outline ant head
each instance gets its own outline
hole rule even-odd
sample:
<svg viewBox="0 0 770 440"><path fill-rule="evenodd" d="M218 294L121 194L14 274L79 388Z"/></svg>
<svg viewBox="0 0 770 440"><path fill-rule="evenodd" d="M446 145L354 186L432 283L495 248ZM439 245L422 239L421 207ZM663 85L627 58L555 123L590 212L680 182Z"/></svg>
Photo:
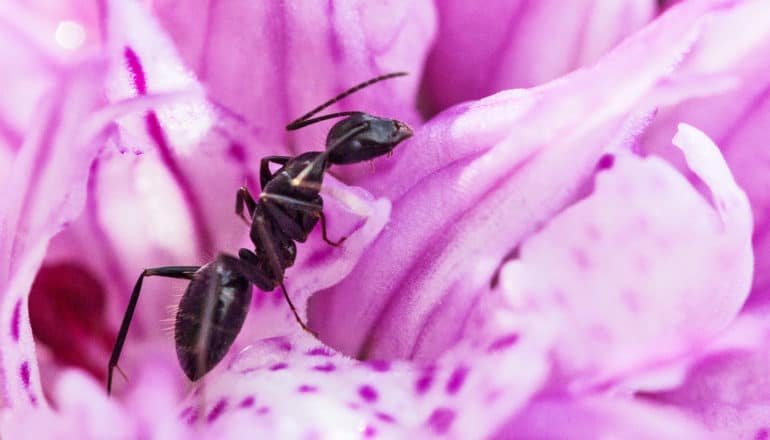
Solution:
<svg viewBox="0 0 770 440"><path fill-rule="evenodd" d="M377 117L360 112L356 112L334 125L327 136L326 145L328 152L328 159L331 164L351 164L373 159L389 153L402 141L412 136L413 130L405 123L395 120Z"/></svg>

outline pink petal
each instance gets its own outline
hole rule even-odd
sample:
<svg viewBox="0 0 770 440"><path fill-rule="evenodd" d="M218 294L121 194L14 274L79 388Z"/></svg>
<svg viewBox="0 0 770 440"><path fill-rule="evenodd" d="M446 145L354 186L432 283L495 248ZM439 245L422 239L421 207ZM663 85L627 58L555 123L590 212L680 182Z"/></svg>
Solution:
<svg viewBox="0 0 770 440"><path fill-rule="evenodd" d="M435 30L435 15L431 1L414 2L405 0L383 3L336 0L328 2L306 2L268 3L244 1L211 3L194 2L182 9L174 2L163 1L153 2L153 9L175 42L187 64L205 85L213 101L221 106L224 114L241 121L259 135L247 153L247 161L255 166L259 157L269 154L294 154L322 146L329 124L321 124L290 133L284 130L285 125L323 102L355 84L387 72L406 71L412 75L361 92L332 107L327 111L358 110L395 117L414 124L420 120L413 106L425 56Z"/></svg>
<svg viewBox="0 0 770 440"><path fill-rule="evenodd" d="M515 304L540 303L546 316L556 308L563 333L556 351L565 371L591 373L589 381L601 383L614 375L657 363L689 351L727 326L737 314L748 294L753 264L750 236L752 227L750 208L745 195L735 183L716 146L703 133L683 123L673 141L682 150L690 168L711 192L711 204L670 166L658 158L617 157L612 169L599 174L593 194L559 214L539 233L524 243L516 269L503 273L503 282Z"/></svg>
<svg viewBox="0 0 770 440"><path fill-rule="evenodd" d="M534 401L498 434L498 439L582 439L611 438L634 439L653 439L670 438L687 439L710 438L706 430L693 421L674 411L623 399L589 397L576 399L572 398L544 397Z"/></svg>
<svg viewBox="0 0 770 440"><path fill-rule="evenodd" d="M91 111L102 102L102 94L97 85L103 81L105 70L101 63L89 62L66 69L50 95L39 103L39 118L34 129L30 131L27 143L16 157L13 167L5 180L0 208L0 222L3 226L0 238L0 261L6 262L0 268L1 309L0 324L6 331L0 332L0 342L6 394L2 397L5 403L20 408L45 404L42 396L27 309L27 297L33 279L42 261L49 239L82 210L88 171L100 145L100 139L93 139L83 128Z"/></svg>
<svg viewBox="0 0 770 440"><path fill-rule="evenodd" d="M759 308L750 313L743 315L737 324L747 324L760 331L758 347L751 349L730 349L714 350L707 356L703 356L694 365L685 381L672 389L644 393L644 397L651 402L681 409L709 428L714 436L720 434L728 438L762 439L767 437L770 432L768 421L770 414L770 382L768 382L770 361L770 348L768 344L767 308ZM746 332L740 332L745 338Z"/></svg>
<svg viewBox="0 0 770 440"><path fill-rule="evenodd" d="M730 4L710 22L704 24L704 38L698 42L683 63L682 71L691 77L704 76L724 76L733 79L733 88L674 105L663 106L641 143L641 150L664 155L683 169L681 157L667 142L673 135L679 122L686 122L702 129L719 145L739 185L745 189L751 202L756 225L754 236L756 266L752 302L766 302L770 285L770 242L767 232L767 215L770 199L767 163L770 157L765 149L770 111L770 79L767 75L770 64L770 18L763 3L749 1ZM739 34L735 34L734 29L745 29Z"/></svg>
<svg viewBox="0 0 770 440"><path fill-rule="evenodd" d="M653 18L656 11L655 2L648 0L600 1L574 1L568 8L558 1L498 1L471 3L456 0L439 2L439 36L429 55L424 85L428 93L429 104L435 112L459 102L483 97L501 90L536 86L561 76L580 67L590 65L624 38L636 31Z"/></svg>
<svg viewBox="0 0 770 440"><path fill-rule="evenodd" d="M507 344L488 340L480 345L463 344L442 356L435 364L425 365L381 361L363 363L341 356L304 334L289 338L280 338L262 341L244 350L227 371L210 377L200 395L193 395L187 408L182 410L182 418L192 424L204 421L217 436L260 435L275 438L315 436L342 438L394 437L415 436L423 439L437 436L453 438L482 438L492 433L523 405L543 381L546 371L542 350L544 341L536 334L520 330ZM202 395L206 396L205 410L200 413L198 406Z"/></svg>
<svg viewBox="0 0 770 440"><path fill-rule="evenodd" d="M350 355L380 358L431 358L454 343L456 334L429 336L424 330L427 323L468 314L474 302L467 297L452 301L456 306L442 307L452 286L462 279L492 279L494 263L500 262L519 242L582 193L604 151L630 146L646 121L649 107L657 102L686 97L692 87L680 90L664 81L697 36L701 21L721 6L697 2L677 9L629 40L592 69L583 70L545 86L527 91L510 91L452 109L422 127L403 149L392 169L361 182L366 186L395 200L391 222L344 283L311 299L310 319L327 343ZM415 350L417 338L431 338L429 351Z"/></svg>

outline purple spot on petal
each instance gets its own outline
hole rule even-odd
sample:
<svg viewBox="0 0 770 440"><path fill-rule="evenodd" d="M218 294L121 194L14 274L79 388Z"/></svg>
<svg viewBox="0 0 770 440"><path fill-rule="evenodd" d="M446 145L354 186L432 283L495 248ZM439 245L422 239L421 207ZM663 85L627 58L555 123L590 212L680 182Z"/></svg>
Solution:
<svg viewBox="0 0 770 440"><path fill-rule="evenodd" d="M179 414L179 418L185 420L183 419L187 419L194 410L194 408L192 407L187 407Z"/></svg>
<svg viewBox="0 0 770 440"><path fill-rule="evenodd" d="M18 299L14 307L11 324L11 334L14 342L18 342L19 338L20 330L19 332L20 324L21 303L21 299Z"/></svg>
<svg viewBox="0 0 770 440"><path fill-rule="evenodd" d="M761 428L755 435L754 440L767 440L770 434L769 435L768 429L764 428Z"/></svg>
<svg viewBox="0 0 770 440"><path fill-rule="evenodd" d="M323 347L316 347L306 352L307 355L312 356L323 356L328 357L333 355L330 351Z"/></svg>
<svg viewBox="0 0 770 440"><path fill-rule="evenodd" d="M197 422L199 416L199 412L196 410L191 410L187 416L186 421L189 425L191 425Z"/></svg>
<svg viewBox="0 0 770 440"><path fill-rule="evenodd" d="M604 154L599 160L597 163L596 168L598 170L604 170L612 168L614 164L614 155L610 154Z"/></svg>
<svg viewBox="0 0 770 440"><path fill-rule="evenodd" d="M395 418L389 414L382 412L378 412L377 414L376 412L376 417L382 421L387 423L391 423L395 422Z"/></svg>
<svg viewBox="0 0 770 440"><path fill-rule="evenodd" d="M571 249L571 254L574 261L580 269L586 270L591 267L591 262L587 253L582 249L576 248Z"/></svg>
<svg viewBox="0 0 770 440"><path fill-rule="evenodd" d="M446 385L446 389L447 393L451 394L455 394L462 386L469 370L465 365L460 365L453 371Z"/></svg>
<svg viewBox="0 0 770 440"><path fill-rule="evenodd" d="M376 401L378 397L378 393L374 388L369 385L364 385L358 388L358 393L362 399L368 402L372 402Z"/></svg>
<svg viewBox="0 0 770 440"><path fill-rule="evenodd" d="M430 388L433 382L433 369L429 367L423 374L415 383L415 391L421 395L426 393Z"/></svg>
<svg viewBox="0 0 770 440"><path fill-rule="evenodd" d="M363 436L366 438L371 438L375 436L376 436L377 431L376 430L373 426L369 425L367 425L363 432Z"/></svg>
<svg viewBox="0 0 770 440"><path fill-rule="evenodd" d="M300 385L298 388L298 392L303 393L313 393L317 391L317 387L310 385Z"/></svg>
<svg viewBox="0 0 770 440"><path fill-rule="evenodd" d="M279 343L279 348L283 351L287 351L287 352L292 350L292 345L289 341L285 340L281 340Z"/></svg>
<svg viewBox="0 0 770 440"><path fill-rule="evenodd" d="M514 333L507 335L503 336L497 339L490 344L487 350L489 352L493 352L505 349L513 345L518 341L519 337L519 333Z"/></svg>
<svg viewBox="0 0 770 440"><path fill-rule="evenodd" d="M440 435L448 432L455 417L455 412L448 408L440 407L435 409L428 419L426 425L433 430L433 432Z"/></svg>
<svg viewBox="0 0 770 440"><path fill-rule="evenodd" d="M385 372L389 371L390 367L390 363L388 361L382 360L374 360L369 362L368 363L368 364L372 370L379 372Z"/></svg>
<svg viewBox="0 0 770 440"><path fill-rule="evenodd" d="M239 405L240 408L248 408L252 406L255 402L255 398L252 396L248 396L241 401Z"/></svg>
<svg viewBox="0 0 770 440"><path fill-rule="evenodd" d="M330 362L323 364L314 366L313 369L317 371L326 372L331 372L336 370L336 368L334 364Z"/></svg>
<svg viewBox="0 0 770 440"><path fill-rule="evenodd" d="M267 414L270 410L270 408L266 406L261 406L263 407L258 408L256 412L256 413L260 415Z"/></svg>
<svg viewBox="0 0 770 440"><path fill-rule="evenodd" d="M246 153L244 147L240 144L236 142L231 142L227 151L228 155L237 162L242 163L246 161Z"/></svg>
<svg viewBox="0 0 770 440"><path fill-rule="evenodd" d="M226 407L227 403L224 398L219 400L209 413L207 417L207 423L211 423L215 421L224 411Z"/></svg>
<svg viewBox="0 0 770 440"><path fill-rule="evenodd" d="M21 364L20 369L20 376L24 385L25 389L30 387L30 374L29 365L27 361L25 361Z"/></svg>
<svg viewBox="0 0 770 440"><path fill-rule="evenodd" d="M270 367L269 366L269 370L274 371L282 370L288 368L288 364L284 362L280 362L275 364Z"/></svg>

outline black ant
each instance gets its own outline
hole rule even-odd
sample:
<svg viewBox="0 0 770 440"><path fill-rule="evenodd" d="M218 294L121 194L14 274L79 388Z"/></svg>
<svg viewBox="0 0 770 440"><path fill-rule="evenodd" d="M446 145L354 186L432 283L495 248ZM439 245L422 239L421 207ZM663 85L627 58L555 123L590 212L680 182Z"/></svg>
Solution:
<svg viewBox="0 0 770 440"><path fill-rule="evenodd" d="M332 164L351 164L369 160L392 152L395 146L412 135L411 127L400 121L378 117L355 111L334 113L312 118L317 113L347 96L374 83L407 74L399 72L379 76L355 86L314 109L286 126L288 132L331 118L346 117L331 128L327 137L325 152L306 152L295 157L283 156L269 156L261 159L260 170L261 192L256 201L245 186L237 191L235 212L250 225L250 238L256 249L240 249L237 257L221 252L215 260L203 266L169 266L145 269L136 281L108 365L107 393L111 392L113 370L117 365L145 277L156 276L190 280L179 304L175 322L175 338L177 357L184 372L191 381L199 379L220 362L232 344L243 324L251 301L251 284L264 291L272 291L279 285L295 318L303 329L317 336L299 317L283 283L285 269L293 265L296 254L296 242L303 243L320 219L323 240L330 245L339 246L346 237L335 242L328 238L320 191L324 174ZM271 162L282 166L275 172L271 172L269 166ZM248 213L250 221L244 215L244 207Z"/></svg>

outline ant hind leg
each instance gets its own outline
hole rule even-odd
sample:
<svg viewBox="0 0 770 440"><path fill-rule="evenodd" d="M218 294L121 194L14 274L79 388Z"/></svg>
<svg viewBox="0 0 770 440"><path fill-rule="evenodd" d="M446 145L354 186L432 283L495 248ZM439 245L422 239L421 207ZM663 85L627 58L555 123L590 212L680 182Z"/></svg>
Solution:
<svg viewBox="0 0 770 440"><path fill-rule="evenodd" d="M118 366L118 363L127 334L138 300L144 278L150 276L157 276L169 278L184 279L191 280L200 267L198 266L166 266L164 267L150 268L143 270L136 282L134 287L119 330L108 365L107 391L108 395L111 393L113 370L116 368L125 376Z"/></svg>

